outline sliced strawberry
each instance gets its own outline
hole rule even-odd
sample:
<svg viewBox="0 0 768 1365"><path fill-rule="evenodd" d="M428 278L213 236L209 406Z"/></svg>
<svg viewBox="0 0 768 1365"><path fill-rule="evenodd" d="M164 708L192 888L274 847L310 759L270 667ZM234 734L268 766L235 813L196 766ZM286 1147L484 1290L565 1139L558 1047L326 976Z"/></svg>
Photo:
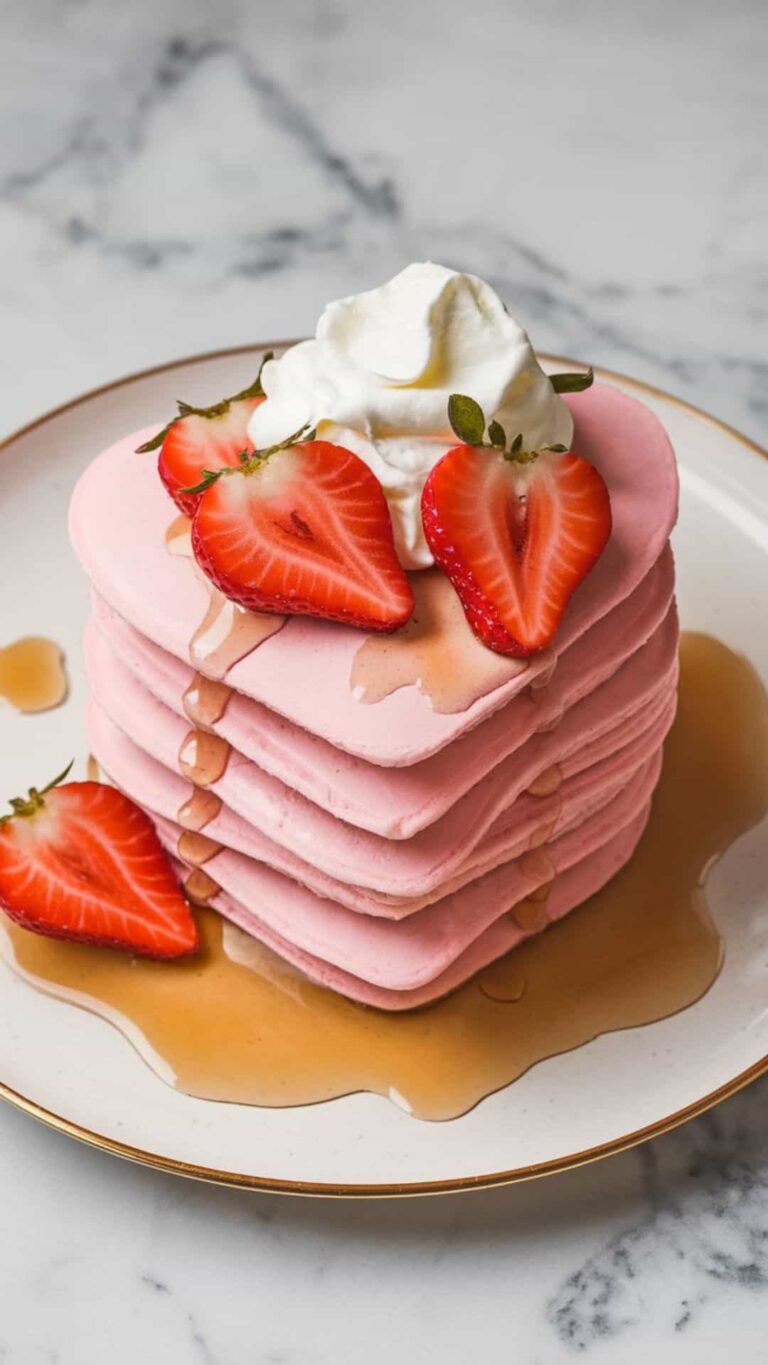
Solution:
<svg viewBox="0 0 768 1365"><path fill-rule="evenodd" d="M192 516L200 496L191 493L187 489L199 482L206 470L214 471L237 465L243 455L252 455L254 448L247 431L249 421L254 411L264 400L261 378L262 367L272 356L268 352L256 379L250 387L231 397L205 408L195 408L179 400L178 405L179 413L155 437L138 448L139 454L160 448L157 470L169 494L181 511Z"/></svg>
<svg viewBox="0 0 768 1365"><path fill-rule="evenodd" d="M0 821L0 908L26 929L53 937L118 948L153 958L168 959L194 952L198 942L196 924L178 886L170 864L149 818L120 791L91 781L60 786L55 783L41 793L32 788L28 799L12 801L14 813Z"/></svg>
<svg viewBox="0 0 768 1365"><path fill-rule="evenodd" d="M158 461L158 472L168 492L178 507L189 516L193 514L200 497L180 492L185 488L199 481L204 469L216 470L237 465L242 452L252 455L254 448L246 430L253 411L264 399L257 398L230 403L224 412L213 415L190 414L174 422L163 442Z"/></svg>
<svg viewBox="0 0 768 1365"><path fill-rule="evenodd" d="M317 616L377 631L392 631L403 625L412 614L414 603L409 583L395 553L390 515L381 486L369 468L350 450L322 441L301 439L301 432L284 446L262 452L236 470L207 478L193 521L192 542L197 562L226 596L253 610Z"/></svg>
<svg viewBox="0 0 768 1365"><path fill-rule="evenodd" d="M492 445L481 444L485 421L480 413L480 437L473 425L473 442L452 448L430 473L423 492L422 515L426 538L437 563L443 568L460 597L471 628L486 645L498 652L524 657L550 643L573 592L598 559L611 533L610 495L599 472L584 459L559 447L533 452L522 451L519 437L507 451L505 435L496 422L491 424Z"/></svg>

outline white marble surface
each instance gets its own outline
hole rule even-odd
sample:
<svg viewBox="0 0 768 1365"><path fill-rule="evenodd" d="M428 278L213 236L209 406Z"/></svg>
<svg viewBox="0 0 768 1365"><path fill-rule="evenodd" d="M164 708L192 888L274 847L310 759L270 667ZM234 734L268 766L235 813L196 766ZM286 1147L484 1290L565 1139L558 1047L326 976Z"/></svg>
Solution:
<svg viewBox="0 0 768 1365"><path fill-rule="evenodd" d="M429 256L491 277L541 347L626 370L682 394L764 441L768 410L767 113L768 14L762 1L572 0L392 0L377 6L362 0L154 0L5 0L0 10L0 276L2 429L9 430L84 389L182 354L308 330L325 298L375 283L412 258ZM586 1351L598 1362L710 1362L767 1360L768 1284L768 1086L760 1084L679 1133L605 1164L522 1188L428 1201L351 1205L259 1197L184 1183L91 1153L6 1108L0 1115L3 1237L0 1259L0 1360L3 1365L125 1365L138 1359L229 1365L257 1362L466 1361L472 1353L521 1365L556 1365Z"/></svg>

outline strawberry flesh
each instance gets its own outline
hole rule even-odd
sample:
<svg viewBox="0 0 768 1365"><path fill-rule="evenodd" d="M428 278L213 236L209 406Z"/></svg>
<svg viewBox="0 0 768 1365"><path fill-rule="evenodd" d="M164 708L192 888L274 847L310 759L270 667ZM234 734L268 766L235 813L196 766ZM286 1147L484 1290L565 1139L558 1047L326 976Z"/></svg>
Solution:
<svg viewBox="0 0 768 1365"><path fill-rule="evenodd" d="M194 952L198 943L197 928L189 908L180 891L170 863L148 816L119 791L100 783L84 781L51 789L31 815L12 817L0 825L0 906L12 920L39 934L100 946L107 946L158 959L174 958Z"/></svg>
<svg viewBox="0 0 768 1365"><path fill-rule="evenodd" d="M205 573L226 596L255 611L313 615L375 631L395 631L410 618L414 606L411 588L396 555L388 506L379 482L364 462L347 449L324 441L308 440L277 451L259 466L221 477L202 494L193 520L192 541L195 557Z"/></svg>
<svg viewBox="0 0 768 1365"><path fill-rule="evenodd" d="M182 512L192 517L201 495L185 491L199 483L205 471L237 466L243 451L253 454L253 444L248 435L248 423L255 409L264 401L263 396L223 402L221 412L193 413L178 419L171 424L163 441L158 459L158 471L168 493Z"/></svg>
<svg viewBox="0 0 768 1365"><path fill-rule="evenodd" d="M551 643L572 593L593 566L606 545L611 529L610 499L603 479L592 465L573 453L542 452L524 461L507 458L498 451L464 444L451 449L429 474L422 500L422 516L426 538L436 562L443 568L460 597L471 628L486 645L497 652L525 657Z"/></svg>

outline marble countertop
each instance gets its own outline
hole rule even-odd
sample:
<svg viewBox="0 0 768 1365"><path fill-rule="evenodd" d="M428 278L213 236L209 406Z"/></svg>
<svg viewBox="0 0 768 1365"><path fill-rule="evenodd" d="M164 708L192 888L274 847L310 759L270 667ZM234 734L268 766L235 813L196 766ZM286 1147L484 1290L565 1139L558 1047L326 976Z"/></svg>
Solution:
<svg viewBox="0 0 768 1365"><path fill-rule="evenodd" d="M761 0L681 0L481 1L437 0L285 0L279 5L231 0L5 0L0 13L0 259L2 427L7 432L86 388L184 354L307 332L325 300L379 282L411 259L430 257L489 277L542 348L627 371L687 397L765 443L768 411L768 159L766 155L768 16ZM263 1197L183 1182L88 1151L7 1108L0 1113L3 1247L0 1253L1 1365L125 1365L139 1358L218 1365L258 1362L464 1362L473 1354L523 1365L559 1365L586 1351L598 1362L682 1362L765 1361L768 1314L768 1083L758 1084L686 1128L609 1162L527 1186L434 1200L352 1204Z"/></svg>

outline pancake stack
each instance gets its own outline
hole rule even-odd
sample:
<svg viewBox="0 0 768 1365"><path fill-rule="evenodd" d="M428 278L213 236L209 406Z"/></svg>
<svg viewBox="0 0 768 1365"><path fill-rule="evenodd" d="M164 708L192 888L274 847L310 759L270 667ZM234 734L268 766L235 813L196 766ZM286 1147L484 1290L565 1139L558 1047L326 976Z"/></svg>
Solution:
<svg viewBox="0 0 768 1365"><path fill-rule="evenodd" d="M676 704L678 631L669 535L677 512L675 461L665 433L648 409L607 385L568 397L575 423L573 449L597 466L610 490L614 529L605 553L575 593L551 647L523 661L494 655L472 637L450 584L437 569L411 576L418 605L414 620L395 636L380 637L310 618L250 618L217 594L186 552L185 527L160 482L152 457L134 452L155 427L122 440L91 463L76 489L70 518L73 541L94 592L86 646L91 747L105 774L151 814L190 891L313 978L354 999L392 1011L428 1003L577 906L607 882L629 860L645 826Z"/></svg>

